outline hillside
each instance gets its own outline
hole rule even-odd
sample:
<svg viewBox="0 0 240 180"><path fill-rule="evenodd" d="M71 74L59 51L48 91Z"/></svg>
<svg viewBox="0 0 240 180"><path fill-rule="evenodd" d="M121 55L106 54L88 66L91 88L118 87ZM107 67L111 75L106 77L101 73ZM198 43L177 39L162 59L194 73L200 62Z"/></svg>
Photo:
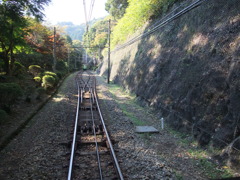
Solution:
<svg viewBox="0 0 240 180"><path fill-rule="evenodd" d="M240 67L240 15L239 11L240 7L238 0L224 1L226 0L209 0L187 13L175 19L153 33L149 36L143 37L139 40L118 50L112 51L111 56L111 69L110 80L119 84L136 95L138 99L159 111L160 116L165 118L168 124L180 131L191 132L201 146L206 146L210 145L214 147L227 149L229 146L232 151L224 151L230 154L234 155L234 149L240 149L240 77L239 73ZM100 75L106 75L107 71L107 57L100 68ZM157 24L148 22L140 32L148 32L150 27ZM185 6L189 5L191 1L183 1L179 10ZM230 160L232 164L239 165L239 161ZM179 4L175 4L169 12L176 8ZM174 10L174 15L178 12Z"/></svg>
<svg viewBox="0 0 240 180"><path fill-rule="evenodd" d="M75 25L71 22L61 22L59 23L58 24L58 25L64 27L66 32L72 39L73 40L78 40L82 41L82 37L85 32L85 28L86 28L85 24L77 25Z"/></svg>
<svg viewBox="0 0 240 180"><path fill-rule="evenodd" d="M83 36L85 32L86 28L86 24L84 23L80 25L76 25L71 22L59 22L58 25L64 27L66 32L72 39L73 40L78 40L82 41L83 40ZM98 18L100 19L94 19L89 22L89 26L93 25L93 24L103 18Z"/></svg>

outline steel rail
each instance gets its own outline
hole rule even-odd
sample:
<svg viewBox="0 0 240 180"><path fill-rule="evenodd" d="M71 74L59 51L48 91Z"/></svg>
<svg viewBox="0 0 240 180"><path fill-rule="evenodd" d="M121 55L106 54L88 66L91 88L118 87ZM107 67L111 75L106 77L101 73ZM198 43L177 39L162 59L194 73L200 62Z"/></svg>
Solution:
<svg viewBox="0 0 240 180"><path fill-rule="evenodd" d="M69 165L68 176L68 180L71 180L72 176L73 164L75 152L76 144L77 129L78 123L79 110L80 104L80 92L78 80L76 80L78 91L78 99L77 108L75 122L74 131L72 143L71 152L70 160Z"/></svg>
<svg viewBox="0 0 240 180"><path fill-rule="evenodd" d="M105 133L107 138L107 142L108 141L111 152L111 154L113 158L115 165L116 170L117 170L119 178L122 180L124 180L119 164L113 148L113 145L112 144L106 128L103 118L99 105L96 92L95 90L94 93L95 100L99 114L102 124L104 128Z"/></svg>
<svg viewBox="0 0 240 180"><path fill-rule="evenodd" d="M89 91L91 95L91 98L89 98L90 103L91 107L91 114L93 127L94 137L95 141L96 153L98 164L100 179L103 180L103 178L101 166L100 156L99 153L97 140L96 133L94 116L93 115L92 98L93 96L92 89Z"/></svg>

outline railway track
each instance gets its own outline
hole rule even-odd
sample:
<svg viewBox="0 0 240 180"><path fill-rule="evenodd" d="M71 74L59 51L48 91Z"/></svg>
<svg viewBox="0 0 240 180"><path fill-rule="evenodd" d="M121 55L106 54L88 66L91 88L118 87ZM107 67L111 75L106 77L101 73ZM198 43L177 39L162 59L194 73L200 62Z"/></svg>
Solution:
<svg viewBox="0 0 240 180"><path fill-rule="evenodd" d="M98 101L96 89L96 79L94 75L88 72L84 71L77 74L76 78L76 82L78 89L78 101L76 114L73 134L71 150L71 154L69 162L68 176L68 180L75 179L89 179L112 180L118 179L122 180L124 179L120 168L109 136L102 116Z"/></svg>

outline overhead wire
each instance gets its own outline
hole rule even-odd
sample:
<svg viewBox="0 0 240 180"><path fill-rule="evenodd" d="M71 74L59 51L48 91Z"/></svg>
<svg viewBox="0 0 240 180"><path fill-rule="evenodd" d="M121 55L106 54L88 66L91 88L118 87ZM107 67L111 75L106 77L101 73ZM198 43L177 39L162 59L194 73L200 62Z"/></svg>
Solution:
<svg viewBox="0 0 240 180"><path fill-rule="evenodd" d="M88 18L88 22L90 22L92 14L95 1L96 0L91 0L90 8Z"/></svg>
<svg viewBox="0 0 240 180"><path fill-rule="evenodd" d="M150 27L148 31L137 36L136 36L127 42L118 47L113 51L111 52L115 52L130 45L139 40L150 35L155 32L160 28L166 25L176 19L190 11L201 5L202 3L208 1L206 0L196 0L196 1L192 3L175 14L173 12L180 8L179 7L175 8L175 9L165 16L159 21L157 25L152 28ZM169 113L173 113L176 116L184 121L186 121L200 130L205 133L211 136L212 138L213 133L209 132L195 124L184 118L177 113L177 111L171 110L168 109L162 106L158 106L161 108L169 112ZM221 139L217 137L214 138L216 139L228 146L230 144L226 142L226 140ZM239 152L240 152L240 149L236 148L237 147L232 146L232 148ZM174 15L170 17L173 13Z"/></svg>
<svg viewBox="0 0 240 180"><path fill-rule="evenodd" d="M207 0L197 0L177 13L171 17L169 17L172 13L173 15L173 11L171 12L162 19L159 24L151 29L148 30L148 31L137 36L136 36L127 42L116 48L113 52L117 51L125 47L130 45L135 42L141 39L142 38L146 37L155 32L160 28L164 26L181 16L192 10L200 5Z"/></svg>
<svg viewBox="0 0 240 180"><path fill-rule="evenodd" d="M83 4L85 17L86 29L87 32L88 30L88 22L87 13L85 0L83 0Z"/></svg>

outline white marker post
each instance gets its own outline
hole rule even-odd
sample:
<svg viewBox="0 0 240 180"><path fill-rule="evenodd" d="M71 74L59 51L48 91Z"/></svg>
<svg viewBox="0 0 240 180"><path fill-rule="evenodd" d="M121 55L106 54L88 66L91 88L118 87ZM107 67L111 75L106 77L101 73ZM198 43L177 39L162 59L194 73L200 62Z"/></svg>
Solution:
<svg viewBox="0 0 240 180"><path fill-rule="evenodd" d="M164 129L164 118L162 116L161 121L161 128Z"/></svg>

